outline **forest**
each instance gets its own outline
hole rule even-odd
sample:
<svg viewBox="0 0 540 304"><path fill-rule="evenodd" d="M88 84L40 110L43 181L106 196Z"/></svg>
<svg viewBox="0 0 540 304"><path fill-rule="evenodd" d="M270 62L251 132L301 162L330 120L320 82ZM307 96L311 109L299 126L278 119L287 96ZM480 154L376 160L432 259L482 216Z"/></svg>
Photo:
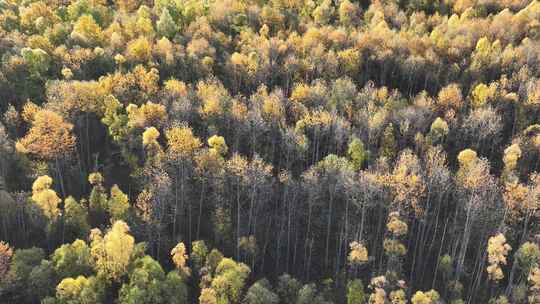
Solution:
<svg viewBox="0 0 540 304"><path fill-rule="evenodd" d="M0 304L540 304L540 0L0 0Z"/></svg>

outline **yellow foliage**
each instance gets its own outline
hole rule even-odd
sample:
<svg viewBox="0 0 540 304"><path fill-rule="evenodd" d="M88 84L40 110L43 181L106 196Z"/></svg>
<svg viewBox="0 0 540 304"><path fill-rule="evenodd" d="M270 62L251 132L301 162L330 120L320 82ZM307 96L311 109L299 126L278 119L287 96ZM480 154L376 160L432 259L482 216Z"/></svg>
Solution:
<svg viewBox="0 0 540 304"><path fill-rule="evenodd" d="M102 184L104 179L103 180L103 176L99 172L96 172L89 174L88 180L90 184L94 186Z"/></svg>
<svg viewBox="0 0 540 304"><path fill-rule="evenodd" d="M134 105L130 105L127 109L128 115L128 126L132 127L136 127L143 128L153 126L161 126L166 122L167 118L167 113L164 105L148 102L138 107Z"/></svg>
<svg viewBox="0 0 540 304"><path fill-rule="evenodd" d="M124 222L119 220L114 223L109 231L108 231L103 238L101 232L98 228L92 230L90 237L91 241L91 252L96 268L98 275L112 280L117 281L126 273L135 244L135 240L129 233L129 226Z"/></svg>
<svg viewBox="0 0 540 304"><path fill-rule="evenodd" d="M187 85L183 82L175 79L170 79L166 81L165 80L164 86L165 90L175 95L180 96L187 96L188 94L188 89Z"/></svg>
<svg viewBox="0 0 540 304"><path fill-rule="evenodd" d="M493 178L490 173L490 166L487 160L476 157L476 153L473 151L470 153L461 154L465 152L469 149L463 151L458 155L458 159L460 163L460 168L457 173L457 179L460 185L466 189L473 191L480 189L493 182Z"/></svg>
<svg viewBox="0 0 540 304"><path fill-rule="evenodd" d="M224 301L223 303L239 303L241 294L245 281L249 275L250 271L249 267L242 263L238 263L231 259L227 258L223 258L216 267L216 274L211 283L211 287L215 291L220 303Z"/></svg>
<svg viewBox="0 0 540 304"><path fill-rule="evenodd" d="M454 28L460 25L460 19L458 15L456 14L452 14L452 15L448 20L448 25L450 28Z"/></svg>
<svg viewBox="0 0 540 304"><path fill-rule="evenodd" d="M57 298L65 300L76 299L80 294L84 287L88 282L87 278L83 276L79 276L76 278L66 278L61 281L56 288L56 294Z"/></svg>
<svg viewBox="0 0 540 304"><path fill-rule="evenodd" d="M439 117L437 117L431 126L431 132L443 135L447 135L449 131L449 128L447 123L446 122L446 121Z"/></svg>
<svg viewBox="0 0 540 304"><path fill-rule="evenodd" d="M62 117L54 112L47 110L41 110L35 113L32 126L26 136L19 140L19 146L29 153L33 154L39 158L46 160L52 160L59 158L72 151L75 144L75 138L71 133L73 125L64 121Z"/></svg>
<svg viewBox="0 0 540 304"><path fill-rule="evenodd" d="M197 87L197 94L202 103L201 113L207 117L218 117L222 115L225 111L227 107L227 102L230 97L228 91L224 88L222 84L212 81L210 82L200 82Z"/></svg>
<svg viewBox="0 0 540 304"><path fill-rule="evenodd" d="M24 121L28 123L32 123L34 120L36 113L40 111L42 109L34 103L30 101L27 101L24 105L22 111L21 116Z"/></svg>
<svg viewBox="0 0 540 304"><path fill-rule="evenodd" d="M389 216L390 218L387 224L387 228L390 233L395 236L398 237L405 235L407 233L408 227L406 223L400 220L398 212L391 212Z"/></svg>
<svg viewBox="0 0 540 304"><path fill-rule="evenodd" d="M340 22L345 25L352 25L356 22L360 12L359 6L356 4L354 4L348 0L343 0L340 4L338 10Z"/></svg>
<svg viewBox="0 0 540 304"><path fill-rule="evenodd" d="M462 13L466 11L468 9L472 8L476 2L476 0L458 0L456 1L455 1L453 6L453 10L458 13Z"/></svg>
<svg viewBox="0 0 540 304"><path fill-rule="evenodd" d="M187 158L191 156L200 148L202 144L199 138L195 137L193 133L191 128L185 126L181 127L174 127L166 131L166 136L168 144L168 152L171 157L174 158L178 157L183 158Z"/></svg>
<svg viewBox="0 0 540 304"><path fill-rule="evenodd" d="M368 261L368 252L366 247L362 244L356 241L354 241L349 244L350 248L350 253L349 251L348 259L349 263L354 264L352 265L357 265L365 263Z"/></svg>
<svg viewBox="0 0 540 304"><path fill-rule="evenodd" d="M491 43L487 37L481 37L477 42L475 51L485 57L489 56L489 54L491 50Z"/></svg>
<svg viewBox="0 0 540 304"><path fill-rule="evenodd" d="M504 154L503 161L505 165L505 170L513 170L516 168L517 164L518 161L521 156L521 150L519 146L519 144L513 144L504 150Z"/></svg>
<svg viewBox="0 0 540 304"><path fill-rule="evenodd" d="M143 138L143 146L146 146L144 147L157 143L157 139L159 138L160 134L160 133L155 127L152 127L148 128L144 131L142 136Z"/></svg>
<svg viewBox="0 0 540 304"><path fill-rule="evenodd" d="M491 264L493 265L489 265L486 269L488 274L488 278L493 281L497 282L503 279L504 278L504 274L501 268L498 264Z"/></svg>
<svg viewBox="0 0 540 304"><path fill-rule="evenodd" d="M301 83L301 84L296 85L291 94L290 99L295 102L303 103L305 102L309 99L310 95L311 89L309 85Z"/></svg>
<svg viewBox="0 0 540 304"><path fill-rule="evenodd" d="M532 269L528 276L528 281L530 285L530 290L531 292L529 298L529 303L539 303L536 301L540 300L540 267L537 266Z"/></svg>
<svg viewBox="0 0 540 304"><path fill-rule="evenodd" d="M58 205L61 201L54 190L50 189L53 181L50 177L45 175L37 178L34 182L32 186L32 200L42 209L44 213L49 219L53 219L57 217L59 213Z"/></svg>
<svg viewBox="0 0 540 304"><path fill-rule="evenodd" d="M154 68L147 69L142 65L137 65L131 72L124 74L118 72L104 76L99 79L99 85L105 96L111 94L121 102L126 103L130 102L139 104L155 98L160 88L159 85L159 71Z"/></svg>
<svg viewBox="0 0 540 304"><path fill-rule="evenodd" d="M133 40L128 43L125 56L127 60L135 62L146 62L151 61L152 57L152 46L148 39L143 37L140 37L134 40Z"/></svg>
<svg viewBox="0 0 540 304"><path fill-rule="evenodd" d="M226 145L224 137L216 135L212 135L208 140L208 144L212 151L218 155L224 156L227 153L228 149L227 145Z"/></svg>
<svg viewBox="0 0 540 304"><path fill-rule="evenodd" d="M60 21L60 18L54 13L53 8L47 5L46 2L41 1L37 1L32 3L25 7L22 6L19 8L20 12L20 23L23 28L40 30L44 30L47 26L51 26L56 23Z"/></svg>
<svg viewBox="0 0 540 304"><path fill-rule="evenodd" d="M203 288L201 291L201 293L199 299L199 304L217 304L217 300L215 291L211 288Z"/></svg>
<svg viewBox="0 0 540 304"><path fill-rule="evenodd" d="M130 206L128 196L120 190L120 188L115 184L111 189L111 194L108 206L108 210L113 220L116 220L124 218L126 213Z"/></svg>
<svg viewBox="0 0 540 304"><path fill-rule="evenodd" d="M527 96L526 103L527 105L536 106L540 105L540 80L536 79L538 80L532 81L531 80L527 86Z"/></svg>
<svg viewBox="0 0 540 304"><path fill-rule="evenodd" d="M156 68L147 69L141 65L137 65L133 71L133 75L132 76L136 81L139 88L150 96L158 92L159 90L159 72Z"/></svg>
<svg viewBox="0 0 540 304"><path fill-rule="evenodd" d="M534 137L532 140L533 145L536 149L540 151L540 134L539 134L535 136Z"/></svg>
<svg viewBox="0 0 540 304"><path fill-rule="evenodd" d="M361 61L361 57L360 53L357 49L353 48L349 48L344 50L337 52L337 57L342 67L343 71L349 75L354 75L359 72Z"/></svg>
<svg viewBox="0 0 540 304"><path fill-rule="evenodd" d="M370 282L370 285L373 289L373 287L384 288L387 283L388 283L386 277L381 275L382 276L373 277Z"/></svg>
<svg viewBox="0 0 540 304"><path fill-rule="evenodd" d="M235 176L240 177L245 177L245 175L248 165L248 160L244 157L237 153L234 153L232 157L228 160L227 165L229 169Z"/></svg>
<svg viewBox="0 0 540 304"><path fill-rule="evenodd" d="M167 64L171 65L174 64L175 56L175 46L168 38L164 37L159 40L155 43L154 49L155 53Z"/></svg>
<svg viewBox="0 0 540 304"><path fill-rule="evenodd" d="M242 66L246 66L248 61L248 57L246 55L236 52L234 52L231 56L231 62L233 65Z"/></svg>
<svg viewBox="0 0 540 304"><path fill-rule="evenodd" d="M51 178L48 176L40 176L35 180L33 184L32 189L33 192L37 192L42 191L46 189L49 189L53 182L52 178Z"/></svg>
<svg viewBox="0 0 540 304"><path fill-rule="evenodd" d="M47 108L54 111L62 116L74 119L82 113L93 113L98 116L102 116L105 110L105 100L107 93L100 87L98 82L94 81L69 81L65 81L57 82L48 88L48 94L55 97L48 100Z"/></svg>
<svg viewBox="0 0 540 304"><path fill-rule="evenodd" d="M328 24L332 16L335 12L335 10L332 4L332 1L328 0L323 0L315 9L312 13L314 21L322 25L327 24Z"/></svg>
<svg viewBox="0 0 540 304"><path fill-rule="evenodd" d="M420 204L420 198L423 197L426 188L421 174L420 173L420 164L418 158L410 150L406 150L400 154L398 161L392 173L392 175L388 176L389 182L395 194L394 200L402 207L407 208L412 208L418 216L422 215L424 211L422 206ZM399 218L399 214L391 214L391 217L395 215Z"/></svg>
<svg viewBox="0 0 540 304"><path fill-rule="evenodd" d="M283 119L284 118L285 110L284 106L282 102L279 97L273 94L270 95L265 97L263 101L263 113L266 118L271 121L279 121Z"/></svg>
<svg viewBox="0 0 540 304"><path fill-rule="evenodd" d="M527 212L527 199L529 195L529 188L524 185L520 183L505 183L505 190L503 194L504 201L508 209L511 216L510 219L514 220L519 219L519 215L523 211Z"/></svg>
<svg viewBox="0 0 540 304"><path fill-rule="evenodd" d="M122 63L126 62L126 58L122 55L120 54L116 54L114 57L115 62L119 65L124 64Z"/></svg>
<svg viewBox="0 0 540 304"><path fill-rule="evenodd" d="M140 1L136 0L115 0L114 3L116 6L116 8L122 11L130 12L135 10L139 7L140 3Z"/></svg>
<svg viewBox="0 0 540 304"><path fill-rule="evenodd" d="M191 40L186 48L187 54L195 59L203 59L203 61L205 57L210 57L214 55L215 51L210 44L206 38L202 37L198 38L196 38Z"/></svg>
<svg viewBox="0 0 540 304"><path fill-rule="evenodd" d="M487 247L488 255L488 261L490 265L487 268L488 275L489 279L495 281L499 281L505 277L500 266L502 265L506 265L507 262L506 257L511 249L510 245L507 244L505 236L500 233L495 236L491 237L488 242L488 249Z"/></svg>
<svg viewBox="0 0 540 304"><path fill-rule="evenodd" d="M330 127L332 122L334 121L334 117L330 112L322 110L316 110L311 113L307 113L302 119L297 122L296 126L297 130L303 130L306 128L318 128L322 129Z"/></svg>
<svg viewBox="0 0 540 304"><path fill-rule="evenodd" d="M412 298L411 301L412 304L432 304L432 302L430 298L423 292L421 291L417 291Z"/></svg>
<svg viewBox="0 0 540 304"><path fill-rule="evenodd" d="M374 292L370 295L368 304L383 304L387 303L386 300L386 293L384 289L380 288L375 288Z"/></svg>
<svg viewBox="0 0 540 304"><path fill-rule="evenodd" d="M374 129L379 129L384 126L384 125L387 120L388 115L388 111L386 109L382 108L369 117L369 125Z"/></svg>
<svg viewBox="0 0 540 304"><path fill-rule="evenodd" d="M214 150L207 150L202 153L196 154L195 160L197 165L196 170L201 176L212 174L218 174L223 173L224 160L222 156L221 156Z"/></svg>
<svg viewBox="0 0 540 304"><path fill-rule="evenodd" d="M151 18L148 18L151 16L138 16L135 23L131 23L130 26L133 26L133 31L134 36L141 36L150 37L154 35L154 28L153 23ZM143 6L139 9L139 13L140 12L142 8L146 8ZM152 41L151 39L150 42Z"/></svg>
<svg viewBox="0 0 540 304"><path fill-rule="evenodd" d="M144 189L144 190L140 192L136 200L136 205L138 213L141 217L146 223L150 223L152 219L153 205L153 196L152 192L146 189Z"/></svg>
<svg viewBox="0 0 540 304"><path fill-rule="evenodd" d="M470 149L466 149L462 151L461 151L458 156L458 160L460 164L461 167L465 168L473 164L478 158L477 159L477 154L474 150Z"/></svg>
<svg viewBox="0 0 540 304"><path fill-rule="evenodd" d="M64 67L63 69L62 67L61 73L66 80L70 80L73 76L73 74L72 70L66 67Z"/></svg>
<svg viewBox="0 0 540 304"><path fill-rule="evenodd" d="M438 95L436 102L436 106L437 110L445 112L450 109L457 110L461 109L463 103L463 99L461 89L458 84L451 84L441 89Z"/></svg>
<svg viewBox="0 0 540 304"><path fill-rule="evenodd" d="M183 274L188 275L190 274L190 270L187 265L188 255L187 257L186 249L184 243L180 242L171 250L171 257L173 262L177 268L178 270L182 271Z"/></svg>
<svg viewBox="0 0 540 304"><path fill-rule="evenodd" d="M474 107L480 107L486 104L486 103L494 98L496 94L497 88L496 84L494 83L489 86L486 85L482 83L475 87L472 93L472 103Z"/></svg>
<svg viewBox="0 0 540 304"><path fill-rule="evenodd" d="M222 114L223 110L220 99L212 97L211 98L204 100L203 106L202 109L202 114L209 116L215 115L218 116Z"/></svg>
<svg viewBox="0 0 540 304"><path fill-rule="evenodd" d="M82 15L77 21L74 26L71 34L71 38L75 40L83 43L90 46L100 45L103 39L103 36L101 28L96 22L91 15Z"/></svg>
<svg viewBox="0 0 540 304"><path fill-rule="evenodd" d="M51 54L54 50L54 47L48 38L40 35L34 35L30 37L29 37L26 45L32 49L41 49L47 53Z"/></svg>
<svg viewBox="0 0 540 304"><path fill-rule="evenodd" d="M391 304L407 304L407 300L405 292L401 289L390 292L390 296L389 296Z"/></svg>

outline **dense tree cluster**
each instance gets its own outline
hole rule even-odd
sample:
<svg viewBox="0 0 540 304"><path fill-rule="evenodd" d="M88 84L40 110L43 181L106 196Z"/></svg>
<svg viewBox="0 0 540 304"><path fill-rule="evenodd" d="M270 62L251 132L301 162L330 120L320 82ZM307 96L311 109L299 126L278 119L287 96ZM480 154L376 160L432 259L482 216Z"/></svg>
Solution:
<svg viewBox="0 0 540 304"><path fill-rule="evenodd" d="M540 4L539 0L158 0L152 1L130 0L4 0L0 4L0 303L84 304L88 303L331 304L540 303L540 150Z"/></svg>

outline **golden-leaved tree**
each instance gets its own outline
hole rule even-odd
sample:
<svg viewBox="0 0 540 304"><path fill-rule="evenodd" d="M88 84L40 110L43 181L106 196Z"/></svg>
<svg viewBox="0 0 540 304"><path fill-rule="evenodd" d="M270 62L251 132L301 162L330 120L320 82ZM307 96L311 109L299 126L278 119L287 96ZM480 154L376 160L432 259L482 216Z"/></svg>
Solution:
<svg viewBox="0 0 540 304"><path fill-rule="evenodd" d="M58 216L60 211L58 206L61 200L53 189L51 188L53 181L50 177L45 175L37 178L34 182L32 186L32 199L43 211L46 217L50 219L54 219Z"/></svg>
<svg viewBox="0 0 540 304"><path fill-rule="evenodd" d="M63 157L73 150L76 140L72 133L73 125L65 121L61 115L49 110L38 110L33 116L31 123L31 127L27 134L17 143L17 148L19 152L27 153L31 154L40 159L47 160L56 160Z"/></svg>
<svg viewBox="0 0 540 304"><path fill-rule="evenodd" d="M31 127L27 134L16 143L16 148L20 153L29 154L35 158L43 161L54 162L58 180L63 194L65 194L64 184L61 161L71 153L75 147L76 139L72 133L73 125L65 121L62 116L52 111L43 109L35 109L31 113L29 119Z"/></svg>
<svg viewBox="0 0 540 304"><path fill-rule="evenodd" d="M510 245L506 243L506 238L501 232L495 236L491 237L488 242L488 259L489 265L487 269L489 279L495 282L498 282L505 277L504 276L501 265L507 265L507 255L511 249Z"/></svg>
<svg viewBox="0 0 540 304"><path fill-rule="evenodd" d="M98 276L100 276L115 281L119 281L122 276L126 273L131 257L132 252L134 251L135 243L134 237L129 234L129 226L124 222L119 220L115 222L107 233L103 236L101 231L97 228L92 230L90 235L91 243L91 254L93 258Z"/></svg>

